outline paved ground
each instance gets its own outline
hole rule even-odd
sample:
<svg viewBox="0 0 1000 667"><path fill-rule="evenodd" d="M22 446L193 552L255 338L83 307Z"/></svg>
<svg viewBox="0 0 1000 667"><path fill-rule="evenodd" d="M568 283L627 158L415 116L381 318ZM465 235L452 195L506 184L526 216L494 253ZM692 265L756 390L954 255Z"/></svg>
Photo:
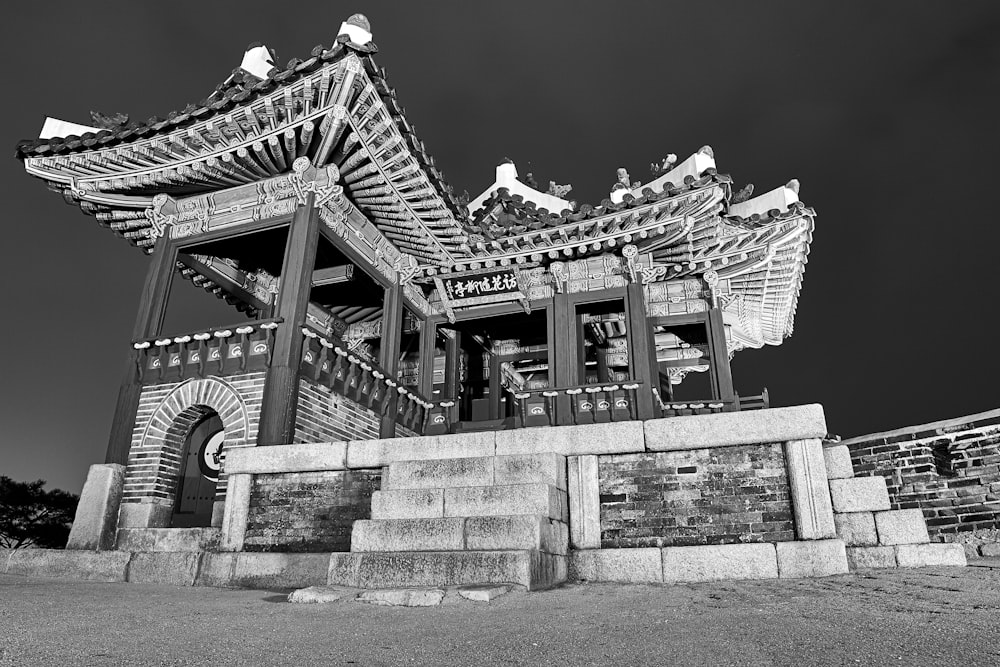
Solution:
<svg viewBox="0 0 1000 667"><path fill-rule="evenodd" d="M0 575L0 666L11 665L403 665L615 664L622 665L815 665L819 664L1000 665L1000 560L968 568L904 570L812 580L724 583L674 586L632 585L569 586L540 594L511 593L487 605L462 601L431 608L388 608L348 602L325 605L288 605L282 592L67 582Z"/></svg>

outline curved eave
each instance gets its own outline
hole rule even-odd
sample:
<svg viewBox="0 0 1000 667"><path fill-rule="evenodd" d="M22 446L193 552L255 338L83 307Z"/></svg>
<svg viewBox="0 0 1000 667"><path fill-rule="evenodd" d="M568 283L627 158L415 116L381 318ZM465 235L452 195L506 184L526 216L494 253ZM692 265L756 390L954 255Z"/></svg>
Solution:
<svg viewBox="0 0 1000 667"><path fill-rule="evenodd" d="M721 257L715 257L713 267L722 279L726 279L734 299L726 307L727 312L740 323L740 342L746 347L760 347L764 345L778 345L793 333L795 316L814 228L815 211L798 203L785 212L770 214L764 219L754 221L755 229L745 233L757 235L756 241L739 256L739 261L721 265ZM727 222L744 227L748 223L741 219L728 218Z"/></svg>
<svg viewBox="0 0 1000 667"><path fill-rule="evenodd" d="M346 119L364 138L362 149L394 199L391 210L369 210L376 225L424 264L448 264L454 256L467 254L454 197L406 119L371 56L375 45L358 46L341 37L331 50L315 49L307 62L292 60L287 69L240 92L226 91L219 100L206 100L164 120L152 119L146 124L116 132L107 131L59 140L22 142L17 149L28 173L47 182L48 186L87 212L117 216L123 211L148 208L154 194L163 193L176 198L227 189L289 172L293 160L306 156L315 161L327 131L335 134L339 146L348 134L333 124L339 102L356 109L359 96L366 92L385 120L375 131L367 132L371 117ZM393 153L375 155L388 138L405 154L405 161L385 162ZM405 188L394 182L398 170L403 165L412 166ZM349 93L340 95L346 69L356 70ZM327 146L321 158L334 154L336 146ZM139 239L133 228L130 241Z"/></svg>
<svg viewBox="0 0 1000 667"><path fill-rule="evenodd" d="M691 178L683 186L669 188L657 193L647 190L640 199L629 196L619 205L606 199L597 208L585 204L578 211L555 215L501 189L479 213L477 226L469 228L471 242L477 232L483 237L473 248L474 258L459 262L451 269L456 271L588 256L629 244L636 244L641 250L677 242L694 228L707 223L720 211L728 192L729 177L711 172L696 180ZM521 220L503 235L483 226L489 217L508 206ZM430 269L424 274L432 275L437 271Z"/></svg>

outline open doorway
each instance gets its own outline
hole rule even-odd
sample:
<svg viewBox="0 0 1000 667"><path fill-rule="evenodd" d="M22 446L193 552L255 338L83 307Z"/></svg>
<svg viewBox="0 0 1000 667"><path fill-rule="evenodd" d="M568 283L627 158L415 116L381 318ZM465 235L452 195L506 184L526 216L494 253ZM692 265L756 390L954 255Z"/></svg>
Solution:
<svg viewBox="0 0 1000 667"><path fill-rule="evenodd" d="M212 513L221 466L221 460L225 433L221 419L215 411L207 411L191 429L182 450L183 458L175 508L170 525L175 528L206 527L211 525Z"/></svg>

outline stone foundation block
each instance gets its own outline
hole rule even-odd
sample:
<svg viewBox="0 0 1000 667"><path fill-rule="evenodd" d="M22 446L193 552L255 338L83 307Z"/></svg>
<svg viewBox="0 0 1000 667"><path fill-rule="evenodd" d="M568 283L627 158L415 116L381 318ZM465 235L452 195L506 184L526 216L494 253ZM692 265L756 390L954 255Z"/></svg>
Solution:
<svg viewBox="0 0 1000 667"><path fill-rule="evenodd" d="M932 544L915 544L894 546L898 567L960 566L966 566L967 562L965 552L961 544L951 543L944 544L940 543Z"/></svg>
<svg viewBox="0 0 1000 667"><path fill-rule="evenodd" d="M490 602L494 599L507 593L511 590L511 586L470 586L468 587L462 587L458 589L459 596L465 599L475 602Z"/></svg>
<svg viewBox="0 0 1000 667"><path fill-rule="evenodd" d="M533 483L542 483L552 485L561 490L566 490L567 486L566 473L566 457L553 453L539 453L533 454L498 456L494 458L494 485L515 485Z"/></svg>
<svg viewBox="0 0 1000 667"><path fill-rule="evenodd" d="M1000 557L1000 543L987 543L979 546L979 554L983 557L991 558Z"/></svg>
<svg viewBox="0 0 1000 667"><path fill-rule="evenodd" d="M428 589L392 589L363 591L355 598L355 602L362 602L382 606L426 607L439 605L444 598L446 591L436 588Z"/></svg>
<svg viewBox="0 0 1000 667"><path fill-rule="evenodd" d="M357 596L357 592L334 587L322 586L312 586L305 588L296 590L289 594L288 599L288 603L324 604L353 599Z"/></svg>
<svg viewBox="0 0 1000 667"><path fill-rule="evenodd" d="M514 516L478 516L465 519L465 548L469 550L487 551L512 549L519 550L535 549L550 554L566 555L568 550L568 525L563 522L536 515L516 515Z"/></svg>
<svg viewBox="0 0 1000 667"><path fill-rule="evenodd" d="M913 509L885 511L873 513L877 529L879 544L889 546L908 544L928 543L930 541L923 513L918 507Z"/></svg>
<svg viewBox="0 0 1000 667"><path fill-rule="evenodd" d="M826 540L783 542L776 543L778 571L780 578L820 577L848 573L848 565L844 542L839 539Z"/></svg>
<svg viewBox="0 0 1000 667"><path fill-rule="evenodd" d="M770 543L753 544L711 545L684 547L670 547L662 549L663 582L667 583L712 581L725 580L745 580L770 579L779 577L774 545Z"/></svg>
<svg viewBox="0 0 1000 667"><path fill-rule="evenodd" d="M161 553L137 553L133 554L128 571L128 582L133 583L145 583L190 586L194 585L200 564L201 554L180 552L175 553L159 552Z"/></svg>
<svg viewBox="0 0 1000 667"><path fill-rule="evenodd" d="M483 457L495 455L495 432L489 431L448 435L349 441L347 449L347 466L351 469L369 469L383 467L394 461L407 461L456 458Z"/></svg>
<svg viewBox="0 0 1000 667"><path fill-rule="evenodd" d="M823 451L827 475L829 479L844 479L854 477L853 465L851 459L849 448L844 445L833 445L831 446L824 446Z"/></svg>
<svg viewBox="0 0 1000 667"><path fill-rule="evenodd" d="M232 582L237 553L206 553L202 555L195 581L196 586L227 587L234 586Z"/></svg>
<svg viewBox="0 0 1000 667"><path fill-rule="evenodd" d="M873 512L853 512L849 513L834 514L837 535L843 540L847 547L865 547L878 545L878 536Z"/></svg>
<svg viewBox="0 0 1000 667"><path fill-rule="evenodd" d="M103 551L99 552L38 549L20 549L10 551L0 567L6 565L6 574L15 575L106 582L121 582L126 581L131 554L117 551Z"/></svg>
<svg viewBox="0 0 1000 667"><path fill-rule="evenodd" d="M878 546L865 546L863 547L846 547L846 553L850 570L895 568L897 565L894 547Z"/></svg>
<svg viewBox="0 0 1000 667"><path fill-rule="evenodd" d="M650 451L663 451L697 449L727 446L769 443L821 438L827 434L825 418L822 406L817 404L761 410L700 415L651 420L643 422L646 449ZM602 452L579 452L584 453L606 453Z"/></svg>
<svg viewBox="0 0 1000 667"><path fill-rule="evenodd" d="M117 464L91 465L78 504L66 548L73 550L108 550L114 548L125 473L125 466Z"/></svg>
<svg viewBox="0 0 1000 667"><path fill-rule="evenodd" d="M414 490L387 490L373 492L371 500L371 519L436 518L444 517L444 491L440 489L418 489Z"/></svg>
<svg viewBox="0 0 1000 667"><path fill-rule="evenodd" d="M546 588L564 581L566 577L566 557L531 551L466 551L458 552L336 553L330 555L328 584L371 589L414 587L454 586L482 584L510 584L523 586L530 590Z"/></svg>
<svg viewBox="0 0 1000 667"><path fill-rule="evenodd" d="M554 452L564 456L577 455L640 452L644 450L643 423L637 421L574 426L540 427L500 431L496 433L496 455L535 454L541 452Z"/></svg>
<svg viewBox="0 0 1000 667"><path fill-rule="evenodd" d="M167 528L170 524L172 513L172 505L157 503L133 503L123 502L120 506L118 518L118 529L139 528Z"/></svg>
<svg viewBox="0 0 1000 667"><path fill-rule="evenodd" d="M326 584L331 554L321 553L240 553L235 555L233 570L229 585L236 587L264 589L277 588L301 588Z"/></svg>
<svg viewBox="0 0 1000 667"><path fill-rule="evenodd" d="M571 580L582 581L635 583L661 583L663 579L663 569L660 548L628 548L624 549L590 549L570 552L570 569L569 576Z"/></svg>
<svg viewBox="0 0 1000 667"><path fill-rule="evenodd" d="M490 457L479 457L413 461L399 461L390 463L382 480L382 490L442 488L489 486L493 484L494 472L494 459Z"/></svg>
<svg viewBox="0 0 1000 667"><path fill-rule="evenodd" d="M122 551L141 552L193 552L214 551L218 549L220 541L220 528L167 528L165 529L123 529L118 532L117 548Z"/></svg>
<svg viewBox="0 0 1000 667"><path fill-rule="evenodd" d="M351 552L406 551L438 551L461 550L465 547L464 525L466 521L462 518L435 518L425 519L358 520L354 523L351 535Z"/></svg>
<svg viewBox="0 0 1000 667"><path fill-rule="evenodd" d="M834 512L843 512L882 511L890 509L890 502L884 478L877 476L872 477L859 477L847 479L831 479L829 482Z"/></svg>
<svg viewBox="0 0 1000 667"><path fill-rule="evenodd" d="M470 517L508 515L540 515L563 521L568 521L566 493L549 484L522 484L522 485L451 488L444 490L444 515Z"/></svg>
<svg viewBox="0 0 1000 667"><path fill-rule="evenodd" d="M313 443L233 448L226 453L225 469L228 474L250 474L342 470L346 468L347 442L328 442L326 443Z"/></svg>

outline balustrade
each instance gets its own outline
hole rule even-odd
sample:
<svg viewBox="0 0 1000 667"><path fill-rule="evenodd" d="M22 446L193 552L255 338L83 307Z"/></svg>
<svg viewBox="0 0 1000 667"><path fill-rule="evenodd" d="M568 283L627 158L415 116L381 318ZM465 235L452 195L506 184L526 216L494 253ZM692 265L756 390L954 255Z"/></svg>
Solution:
<svg viewBox="0 0 1000 667"><path fill-rule="evenodd" d="M159 384L209 376L230 376L249 372L266 370L271 360L275 330L280 325L281 319L268 319L215 328L174 336L169 336L135 341L132 346L136 351L136 371L140 384Z"/></svg>
<svg viewBox="0 0 1000 667"><path fill-rule="evenodd" d="M397 378L392 378L376 363L351 351L346 343L336 336L319 334L307 326L302 326L301 330L304 337L300 374L311 381L330 388L336 393L350 399L371 410L381 417L386 415L392 403L389 399L393 391L397 395L395 421L416 434L423 434L426 420L432 404L416 392L402 386Z"/></svg>

